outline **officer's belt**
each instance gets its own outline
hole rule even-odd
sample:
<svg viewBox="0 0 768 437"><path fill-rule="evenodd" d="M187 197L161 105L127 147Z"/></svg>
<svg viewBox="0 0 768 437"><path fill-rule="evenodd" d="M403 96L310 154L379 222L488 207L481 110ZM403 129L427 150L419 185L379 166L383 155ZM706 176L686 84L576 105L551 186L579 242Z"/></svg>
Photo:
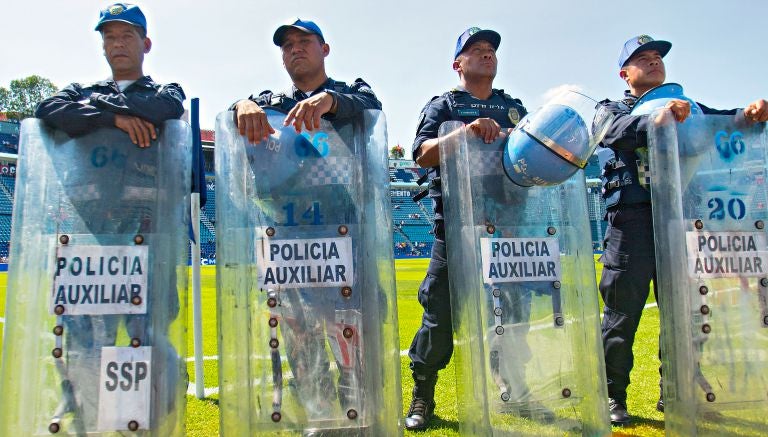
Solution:
<svg viewBox="0 0 768 437"><path fill-rule="evenodd" d="M608 190L617 188L630 185L633 183L631 178L627 178L629 179L624 179L616 180L609 182L605 184L605 189Z"/></svg>

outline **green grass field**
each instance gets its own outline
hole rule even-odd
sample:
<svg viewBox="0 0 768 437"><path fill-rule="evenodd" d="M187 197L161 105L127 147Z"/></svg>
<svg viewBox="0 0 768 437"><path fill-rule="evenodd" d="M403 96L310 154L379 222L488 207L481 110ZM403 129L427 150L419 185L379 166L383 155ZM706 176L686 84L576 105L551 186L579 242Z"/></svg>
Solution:
<svg viewBox="0 0 768 437"><path fill-rule="evenodd" d="M622 428L614 428L614 435L651 436L662 435L664 431L663 414L656 411L655 406L658 395L658 365L657 351L659 326L658 308L654 307L645 310L635 342L635 367L631 376L632 383L629 389L629 409L634 418L633 425ZM201 401L194 396L188 396L187 415L187 435L205 437L218 435L219 412L218 399L215 389L218 385L217 362L215 358L217 354L215 277L215 266L203 266L202 274L203 331L204 339L203 353L207 357L204 368L204 382L209 395ZM416 298L418 287L424 275L428 259L396 260L396 269L398 296L397 300L400 332L400 350L406 350L421 321L421 308ZM436 401L438 405L432 428L426 432L412 433L406 431L406 435L433 436L459 436L455 398L454 368L452 363L441 374L438 383ZM403 412L407 410L413 385L408 366L408 356L402 356ZM0 318L4 317L7 273L1 273L0 278ZM188 351L191 356L193 349L192 324L192 305L190 292L189 305L189 328ZM190 391L194 392L194 364L190 359L188 366L190 378ZM0 331L0 350L2 350L2 331ZM596 263L599 278L601 265Z"/></svg>

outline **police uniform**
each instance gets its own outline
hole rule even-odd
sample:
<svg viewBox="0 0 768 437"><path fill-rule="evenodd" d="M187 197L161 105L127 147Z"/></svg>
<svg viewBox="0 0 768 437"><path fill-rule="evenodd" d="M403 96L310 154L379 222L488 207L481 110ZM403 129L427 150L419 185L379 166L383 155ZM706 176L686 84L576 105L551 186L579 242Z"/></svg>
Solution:
<svg viewBox="0 0 768 437"><path fill-rule="evenodd" d="M645 162L637 152L638 148L648 147L647 137L649 117L629 115L638 98L626 90L624 98L619 101L606 100L601 103L616 116L597 152L601 168L602 194L607 210L605 218L609 223L604 238L604 251L600 259L603 267L599 288L604 304L604 315L602 323L602 332L609 397L626 406L626 389L630 382L629 374L633 366L632 346L642 311L648 296L650 281L654 278L654 291L656 295L656 269L652 217L651 198L646 182L639 174L638 167L645 167ZM698 103L704 114L735 114L737 110L715 110Z"/></svg>
<svg viewBox="0 0 768 437"><path fill-rule="evenodd" d="M330 294L314 289L287 289L280 292L279 314L287 328L282 329L283 345L288 362L293 374L293 387L301 401L304 412L310 421L326 420L333 416L337 394L343 411L353 408L359 408L362 401L360 365L362 358L362 345L358 343L349 344L343 336L344 327L362 319L360 295L343 299L337 292ZM311 93L304 93L294 85L286 92L277 93L267 90L247 98L263 108L273 108L287 114L297 103L321 92L329 93L335 100L336 111L322 116L339 128L338 124L360 117L362 112L369 109L380 110L382 105L366 82L358 77L351 85L329 78ZM350 200L336 185L318 188L327 194L322 198L336 198L339 206L325 205L326 211L346 213ZM338 371L338 382L334 384L330 370L326 343L330 345ZM340 223L349 220L338 216L329 216L326 212L325 220ZM237 101L229 108L236 112ZM318 193L317 186L313 192Z"/></svg>
<svg viewBox="0 0 768 437"><path fill-rule="evenodd" d="M52 96L40 102L35 110L35 117L40 118L53 127L61 130L74 137L83 135L103 127L115 127L115 115L119 114L139 117L158 126L167 120L179 119L184 112L183 103L185 96L180 86L174 83L163 85L156 83L148 76L143 76L121 91L117 83L113 80L100 81L86 86L76 83L71 84Z"/></svg>
<svg viewBox="0 0 768 437"><path fill-rule="evenodd" d="M450 299L442 195L440 180L440 167L436 166L428 169L429 187L428 192L433 201L435 224L434 228L435 240L427 273L418 291L418 299L424 310L421 327L416 333L409 350L410 365L415 377L433 378L438 371L446 367L453 353L453 344ZM468 124L479 118L492 118L503 128L513 128L527 112L520 100L512 98L502 90L492 89L492 95L486 100L477 99L465 90L457 88L431 100L422 110L413 147L414 157L424 141L438 137L438 129L443 122L457 120Z"/></svg>
<svg viewBox="0 0 768 437"><path fill-rule="evenodd" d="M336 110L334 114L326 113L321 117L331 121L348 119L358 115L363 111L369 109L382 110L382 105L366 82L359 78L350 86L345 83L328 78L324 83L310 94L305 93L293 85L290 91L282 93L274 93L268 90L263 91L257 96L252 95L247 98L262 107L273 107L288 113L297 103L321 92L325 92L331 95L336 102ZM236 111L236 102L229 108Z"/></svg>
<svg viewBox="0 0 768 437"><path fill-rule="evenodd" d="M176 397L178 354L167 336L169 326L178 313L179 306L177 293L150 293L146 315L62 316L66 341L66 366L58 367L62 374L62 400L54 414L53 421L57 422L66 414L75 412L88 429L95 428L97 408L80 408L77 404L95 398L95 388L91 382L93 361L92 354L104 347L115 345L118 325L124 323L129 336L141 339L142 345L153 346L153 365L152 416L153 426L158 426L164 416L173 413ZM183 102L186 97L181 87L174 83L162 85L155 82L147 75L133 81L117 82L111 79L86 85L74 82L37 105L35 115L51 127L63 131L71 137L79 137L103 128L115 128L116 114L134 116L150 122L159 128L165 121L180 118L184 112ZM104 208L99 215L94 215L84 222L82 232L92 233L98 242L105 245L113 244L112 235L149 230L148 220L156 219L142 199L132 201L130 205L122 204L115 210L108 209L102 199L81 201L71 196L74 208L98 212L93 202ZM146 19L137 5L117 3L102 10L95 30L99 31L104 24L113 21L124 22L146 30ZM138 174L129 182L143 188L151 189L156 183L154 176ZM160 267L153 277L162 283L176 284L175 272L166 272ZM74 189L88 181L88 175L72 174L67 182ZM204 164L201 158L196 177L204 181ZM76 399L75 393L88 392L84 399ZM201 207L205 201L204 190L201 194ZM160 305L160 299L169 299Z"/></svg>

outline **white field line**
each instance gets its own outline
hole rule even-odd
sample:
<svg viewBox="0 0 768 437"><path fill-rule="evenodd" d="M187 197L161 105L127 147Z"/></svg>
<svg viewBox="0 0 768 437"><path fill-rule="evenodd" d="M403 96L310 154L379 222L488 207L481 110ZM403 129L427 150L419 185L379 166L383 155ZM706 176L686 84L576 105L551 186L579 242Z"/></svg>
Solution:
<svg viewBox="0 0 768 437"><path fill-rule="evenodd" d="M5 321L6 320L2 317L0 317L0 323L4 323Z"/></svg>

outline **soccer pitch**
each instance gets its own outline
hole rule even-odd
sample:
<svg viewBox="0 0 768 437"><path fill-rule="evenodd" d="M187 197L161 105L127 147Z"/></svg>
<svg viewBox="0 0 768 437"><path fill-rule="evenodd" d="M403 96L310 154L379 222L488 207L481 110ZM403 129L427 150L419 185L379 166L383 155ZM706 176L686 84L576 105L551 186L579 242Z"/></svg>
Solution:
<svg viewBox="0 0 768 437"><path fill-rule="evenodd" d="M218 397L216 298L215 266L203 266L201 273L202 292L204 377L206 397L199 401L194 395L196 375L194 371L192 325L192 297L190 291L188 318L189 329L188 348L188 368L190 380L186 419L187 435L205 437L218 435L219 414ZM658 398L659 366L657 355L659 324L658 308L653 306L645 310L635 342L635 366L631 376L632 382L629 388L628 408L634 419L632 426L614 429L616 435L649 436L661 436L664 431L663 415L654 409ZM417 290L427 268L428 259L395 260L398 293L397 300L399 325L403 393L403 413L407 410L413 385L408 367L409 361L406 352L421 320L421 308L417 299ZM425 432L413 433L406 431L405 435L434 436L459 436L455 398L454 368L452 362L448 368L441 372L436 393L437 409L432 428ZM4 326L7 273L0 273L0 325ZM2 350L2 333L0 329L0 350ZM601 265L596 263L599 278Z"/></svg>

